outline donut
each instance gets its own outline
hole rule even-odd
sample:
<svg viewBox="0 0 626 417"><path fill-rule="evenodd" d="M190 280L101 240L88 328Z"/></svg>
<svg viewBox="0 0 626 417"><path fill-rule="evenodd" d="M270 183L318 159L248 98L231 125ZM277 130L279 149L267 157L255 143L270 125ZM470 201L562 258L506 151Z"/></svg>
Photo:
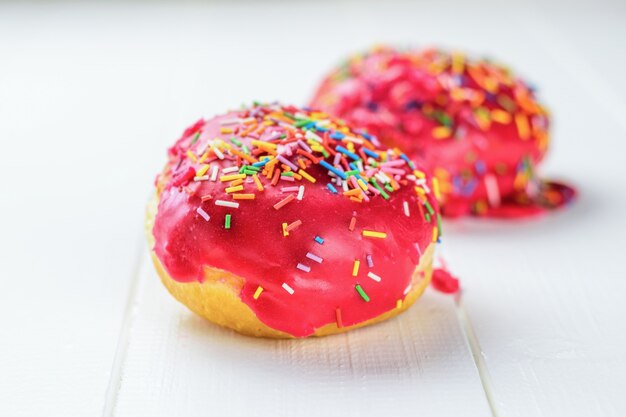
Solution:
<svg viewBox="0 0 626 417"><path fill-rule="evenodd" d="M382 321L403 312L420 296L431 279L434 247L441 237L441 218L431 177L401 151L382 147L377 139L323 113L276 103L257 104L200 121L188 128L168 151L168 162L155 181L155 192L146 214L146 231L153 261L163 283L172 295L195 313L217 324L247 335L278 338L297 338L327 335Z"/></svg>
<svg viewBox="0 0 626 417"><path fill-rule="evenodd" d="M442 214L451 218L468 214L510 218L530 216L568 204L575 195L574 189L564 184L541 180L537 175L536 168L543 158L549 145L549 114L547 109L537 101L534 89L505 67L484 59L468 59L461 53L449 53L438 49L400 50L389 47L380 47L350 58L324 78L309 105L342 119L375 135L387 146L397 146L406 151L409 157L423 162L436 178L442 197Z"/></svg>

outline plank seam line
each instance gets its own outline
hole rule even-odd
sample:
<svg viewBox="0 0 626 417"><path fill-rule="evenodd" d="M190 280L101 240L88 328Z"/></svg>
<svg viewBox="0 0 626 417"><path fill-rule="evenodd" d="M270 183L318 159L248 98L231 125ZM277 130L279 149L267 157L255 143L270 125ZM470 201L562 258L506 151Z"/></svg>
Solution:
<svg viewBox="0 0 626 417"><path fill-rule="evenodd" d="M117 404L118 396L122 383L122 373L126 360L127 353L130 340L130 334L136 314L139 297L139 289L140 279L145 257L143 252L144 246L143 236L141 234L136 251L137 255L132 271L130 290L124 310L124 314L118 337L118 341L106 392L102 415L104 417L110 417L114 416Z"/></svg>
<svg viewBox="0 0 626 417"><path fill-rule="evenodd" d="M470 319L462 300L462 296L460 293L456 299L456 313L467 342L469 346L475 366L476 366L486 399L493 417L499 416L495 402L492 383L487 367L487 365L482 354L482 350Z"/></svg>

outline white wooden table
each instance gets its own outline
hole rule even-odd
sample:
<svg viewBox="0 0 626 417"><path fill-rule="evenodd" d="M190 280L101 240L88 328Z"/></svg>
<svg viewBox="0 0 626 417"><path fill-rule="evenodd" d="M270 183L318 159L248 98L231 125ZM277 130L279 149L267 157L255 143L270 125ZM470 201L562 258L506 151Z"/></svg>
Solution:
<svg viewBox="0 0 626 417"><path fill-rule="evenodd" d="M422 4L387 2L248 3L96 5L0 5L0 416L379 416L626 416L626 265L623 254L626 247L626 47L626 4L594 2L592 7L567 3L551 6L543 3L466 5L464 1ZM255 99L305 103L320 75L345 55L378 42L453 46L500 57L540 86L543 99L552 107L555 120L553 149L542 172L575 182L582 196L571 210L519 225L467 220L446 224L443 256L461 278L464 291L459 303L430 290L407 314L377 326L319 340L273 341L244 338L201 321L165 294L146 258L147 251L141 232L143 211L154 176L165 159L165 149L188 123Z"/></svg>

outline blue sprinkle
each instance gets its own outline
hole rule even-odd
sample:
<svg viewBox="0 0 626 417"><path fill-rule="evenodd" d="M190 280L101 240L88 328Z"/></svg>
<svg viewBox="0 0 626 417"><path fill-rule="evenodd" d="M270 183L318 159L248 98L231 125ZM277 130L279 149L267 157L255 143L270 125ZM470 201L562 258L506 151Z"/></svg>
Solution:
<svg viewBox="0 0 626 417"><path fill-rule="evenodd" d="M373 157L372 158L378 159L379 155L371 150L364 147L363 148L362 147L363 151L366 155Z"/></svg>
<svg viewBox="0 0 626 417"><path fill-rule="evenodd" d="M475 167L476 171L479 175L483 175L486 171L486 166L484 162L480 160L477 160L475 163Z"/></svg>
<svg viewBox="0 0 626 417"><path fill-rule="evenodd" d="M252 166L258 167L262 167L269 162L269 159L268 159L258 162L252 164Z"/></svg>
<svg viewBox="0 0 626 417"><path fill-rule="evenodd" d="M370 135L364 132L359 132L361 136L363 136L366 140L371 141L372 139L372 135Z"/></svg>
<svg viewBox="0 0 626 417"><path fill-rule="evenodd" d="M335 131L336 132L334 132L330 134L330 138L340 140L344 138L346 136L343 133Z"/></svg>
<svg viewBox="0 0 626 417"><path fill-rule="evenodd" d="M405 160L411 169L414 169L414 165L412 161L403 153L400 156L401 159Z"/></svg>
<svg viewBox="0 0 626 417"><path fill-rule="evenodd" d="M349 166L352 170L358 170L358 167L352 162L351 163L350 161Z"/></svg>
<svg viewBox="0 0 626 417"><path fill-rule="evenodd" d="M348 178L347 177L344 172L341 171L331 165L325 161L321 159L320 163L323 167L339 176L339 177L344 180Z"/></svg>
<svg viewBox="0 0 626 417"><path fill-rule="evenodd" d="M337 146L336 149L336 151L340 152L346 155L355 160L359 160L360 158L358 155L341 146Z"/></svg>
<svg viewBox="0 0 626 417"><path fill-rule="evenodd" d="M324 239L319 236L316 236L314 240L321 245L322 243L323 245Z"/></svg>
<svg viewBox="0 0 626 417"><path fill-rule="evenodd" d="M329 184L328 182L327 187L332 193L337 194L338 192L336 188L330 183Z"/></svg>
<svg viewBox="0 0 626 417"><path fill-rule="evenodd" d="M329 129L324 127L318 126L316 124L315 128L317 131L324 132L328 131Z"/></svg>

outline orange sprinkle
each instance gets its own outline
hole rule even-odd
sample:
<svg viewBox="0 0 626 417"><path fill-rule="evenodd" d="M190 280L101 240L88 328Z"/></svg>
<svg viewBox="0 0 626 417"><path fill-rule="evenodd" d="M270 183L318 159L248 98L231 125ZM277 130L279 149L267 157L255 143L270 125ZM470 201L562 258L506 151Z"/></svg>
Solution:
<svg viewBox="0 0 626 417"><path fill-rule="evenodd" d="M291 194L289 195L277 203L273 206L276 210L278 210L296 198L295 197L293 194Z"/></svg>
<svg viewBox="0 0 626 417"><path fill-rule="evenodd" d="M255 158L240 151L234 148L231 148L230 151L233 154L242 158L252 163L254 163L258 162Z"/></svg>
<svg viewBox="0 0 626 417"><path fill-rule="evenodd" d="M231 181L233 180L242 179L246 177L246 174L234 174L230 175L224 175L220 177L220 181L223 182Z"/></svg>
<svg viewBox="0 0 626 417"><path fill-rule="evenodd" d="M233 187L243 184L243 179L238 179L236 180L235 180L230 183L230 187Z"/></svg>
<svg viewBox="0 0 626 417"><path fill-rule="evenodd" d="M255 194L245 194L241 193L243 194L231 194L235 200L250 200L255 199Z"/></svg>
<svg viewBox="0 0 626 417"><path fill-rule="evenodd" d="M287 226L286 226L285 230L288 232L290 232L295 229L301 225L302 225L302 221L301 220L297 220L295 221Z"/></svg>
<svg viewBox="0 0 626 417"><path fill-rule="evenodd" d="M530 135L530 127L526 115L522 113L517 113L515 116L515 122L517 127L518 133L521 139L525 140L529 139Z"/></svg>
<svg viewBox="0 0 626 417"><path fill-rule="evenodd" d="M452 133L452 131L449 127L443 126L439 126L432 129L432 136L436 139L444 139L450 137Z"/></svg>
<svg viewBox="0 0 626 417"><path fill-rule="evenodd" d="M352 217L352 218L349 225L349 230L352 231L354 230L356 223L356 217Z"/></svg>
<svg viewBox="0 0 626 417"><path fill-rule="evenodd" d="M253 174L253 179L259 191L263 191L264 189L263 185L262 184L257 175L258 174Z"/></svg>
<svg viewBox="0 0 626 417"><path fill-rule="evenodd" d="M361 195L361 190L357 188L354 188L343 192L343 195L350 196L356 196Z"/></svg>
<svg viewBox="0 0 626 417"><path fill-rule="evenodd" d="M336 308L335 312L336 316L336 320L337 326L338 328L342 328L343 326L341 309L340 308Z"/></svg>

